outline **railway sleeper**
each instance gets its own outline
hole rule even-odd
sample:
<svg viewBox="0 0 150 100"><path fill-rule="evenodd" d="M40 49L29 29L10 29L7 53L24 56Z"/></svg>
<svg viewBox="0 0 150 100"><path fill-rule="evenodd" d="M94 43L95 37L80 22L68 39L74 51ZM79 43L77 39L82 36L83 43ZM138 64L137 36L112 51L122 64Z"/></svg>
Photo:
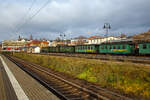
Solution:
<svg viewBox="0 0 150 100"><path fill-rule="evenodd" d="M52 76L50 77L53 77L53 81L50 81L54 83L57 82L57 84L63 84L61 85L67 84L61 81L62 80L57 79Z"/></svg>
<svg viewBox="0 0 150 100"><path fill-rule="evenodd" d="M77 94L83 93L82 92L76 89L74 89L70 91L74 93ZM62 92L62 94L67 94L71 92L69 91L66 91Z"/></svg>
<svg viewBox="0 0 150 100"><path fill-rule="evenodd" d="M56 87L61 86L59 87L63 86L67 85L65 83L63 84L55 84L59 82L55 81L49 81L48 83L52 86Z"/></svg>
<svg viewBox="0 0 150 100"><path fill-rule="evenodd" d="M80 100L83 99L85 100L89 98L89 97L88 93L87 95L78 95L80 96L76 95L72 94L73 95L65 96L68 98L72 100L73 99L77 99L78 98L79 99L80 97Z"/></svg>
<svg viewBox="0 0 150 100"><path fill-rule="evenodd" d="M72 98L69 100L98 100L96 99L92 98L94 99L90 99L80 98Z"/></svg>
<svg viewBox="0 0 150 100"><path fill-rule="evenodd" d="M68 95L65 95L66 97L70 99L75 98L82 98L82 99L84 98L80 95L77 95L72 94Z"/></svg>
<svg viewBox="0 0 150 100"><path fill-rule="evenodd" d="M83 98L90 96L86 93L82 92L78 93L80 92L74 92L76 93L73 92L69 94L63 94L68 97L74 95L78 96L79 97L85 97Z"/></svg>
<svg viewBox="0 0 150 100"><path fill-rule="evenodd" d="M57 81L53 82L55 81L48 81L47 83L52 87L59 88L68 87L70 85L64 84L57 84L56 85Z"/></svg>
<svg viewBox="0 0 150 100"><path fill-rule="evenodd" d="M72 89L74 88L62 88L64 87L60 88L56 87L55 89L59 91L70 91Z"/></svg>
<svg viewBox="0 0 150 100"><path fill-rule="evenodd" d="M51 87L58 88L66 88L71 87L73 86L65 85L54 85Z"/></svg>

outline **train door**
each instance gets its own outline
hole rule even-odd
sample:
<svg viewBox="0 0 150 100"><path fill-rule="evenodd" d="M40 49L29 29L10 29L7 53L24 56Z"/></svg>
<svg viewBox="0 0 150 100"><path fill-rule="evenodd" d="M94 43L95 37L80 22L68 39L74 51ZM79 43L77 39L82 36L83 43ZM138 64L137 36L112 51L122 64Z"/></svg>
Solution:
<svg viewBox="0 0 150 100"><path fill-rule="evenodd" d="M95 45L96 53L99 53L99 45Z"/></svg>
<svg viewBox="0 0 150 100"><path fill-rule="evenodd" d="M134 49L134 51L133 51L137 56L139 53L139 44L136 43L134 46L135 46Z"/></svg>

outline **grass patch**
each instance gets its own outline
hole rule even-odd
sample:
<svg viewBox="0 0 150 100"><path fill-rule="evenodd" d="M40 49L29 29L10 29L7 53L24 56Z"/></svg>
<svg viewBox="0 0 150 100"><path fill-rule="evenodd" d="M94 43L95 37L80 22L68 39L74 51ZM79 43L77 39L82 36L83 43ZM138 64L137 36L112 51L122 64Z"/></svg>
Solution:
<svg viewBox="0 0 150 100"><path fill-rule="evenodd" d="M78 78L86 80L91 82L95 82L99 84L104 87L110 87L121 90L128 94L132 93L133 94L139 96L139 95L150 99L150 68L144 67L146 66L137 65L127 62L123 63L105 62L99 60L91 59L80 58L70 57L49 56L43 55L26 54L22 53L21 53L15 53L14 56L26 60L42 65L42 66L51 68L61 72L65 72L66 73L74 76Z"/></svg>

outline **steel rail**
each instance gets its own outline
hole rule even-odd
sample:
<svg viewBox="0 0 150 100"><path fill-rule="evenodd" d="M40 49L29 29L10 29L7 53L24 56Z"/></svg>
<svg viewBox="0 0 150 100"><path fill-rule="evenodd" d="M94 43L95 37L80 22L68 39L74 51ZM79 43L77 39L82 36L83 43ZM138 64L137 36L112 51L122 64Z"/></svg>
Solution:
<svg viewBox="0 0 150 100"><path fill-rule="evenodd" d="M123 56L119 55L115 56L117 55L113 55L109 56L111 55L107 55L93 54L76 54L62 53L37 53L40 55L46 55L59 56L74 57L84 58L91 59L97 59L110 61L108 60L122 61L120 62L126 61L130 61L134 63L145 64L150 64L150 57L146 57L134 56Z"/></svg>
<svg viewBox="0 0 150 100"><path fill-rule="evenodd" d="M80 90L84 91L90 95L91 96L97 98L96 100L98 99L99 100L99 99L106 100L112 100L112 99L99 94L93 91L82 86L80 86L63 78L61 77L51 73L40 68L35 66L36 65L29 63L24 62L26 61L19 61L23 63L24 63L29 66L31 66L35 69L36 69L42 72L55 78L56 79L57 79L74 87L78 88ZM36 75L32 75L34 74L30 72L26 69L24 68L22 68L23 65L17 63L19 62L16 61L16 57L14 60L12 57L7 56L10 60L14 62L16 65L21 66L21 67L21 68L27 72L32 76L34 77L42 83L46 84L46 87L51 88L52 88L53 91L57 92L57 96L59 93L59 95L63 95L62 96L64 99L65 100L70 100L69 98L65 98L67 97L55 89L51 87L49 87L49 85L45 82L43 82L40 78L35 76ZM107 91L104 89L99 88L94 86L90 86L106 92L109 94L111 93L111 95L113 95L119 98L122 98L122 100L131 100L130 98L123 96L119 95L116 93L111 92ZM60 96L58 96L60 97L62 97Z"/></svg>
<svg viewBox="0 0 150 100"><path fill-rule="evenodd" d="M58 97L62 99L60 100L70 100L67 98L62 94L58 91L52 87L47 83L44 81L39 77L35 74L26 69L23 65L20 64L16 61L7 55L5 55L8 59L18 66L23 70L26 72L39 82L45 87L51 91L55 94L57 95L55 96L59 96Z"/></svg>

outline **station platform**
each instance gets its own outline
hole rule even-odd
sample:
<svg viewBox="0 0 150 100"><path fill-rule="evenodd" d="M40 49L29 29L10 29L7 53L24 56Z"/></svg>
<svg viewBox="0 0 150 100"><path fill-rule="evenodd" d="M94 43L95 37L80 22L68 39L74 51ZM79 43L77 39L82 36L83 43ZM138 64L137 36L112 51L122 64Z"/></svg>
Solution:
<svg viewBox="0 0 150 100"><path fill-rule="evenodd" d="M25 72L22 70L12 62L2 55L0 55L0 100L60 100L60 99L56 97L56 96L43 86L37 81Z"/></svg>

